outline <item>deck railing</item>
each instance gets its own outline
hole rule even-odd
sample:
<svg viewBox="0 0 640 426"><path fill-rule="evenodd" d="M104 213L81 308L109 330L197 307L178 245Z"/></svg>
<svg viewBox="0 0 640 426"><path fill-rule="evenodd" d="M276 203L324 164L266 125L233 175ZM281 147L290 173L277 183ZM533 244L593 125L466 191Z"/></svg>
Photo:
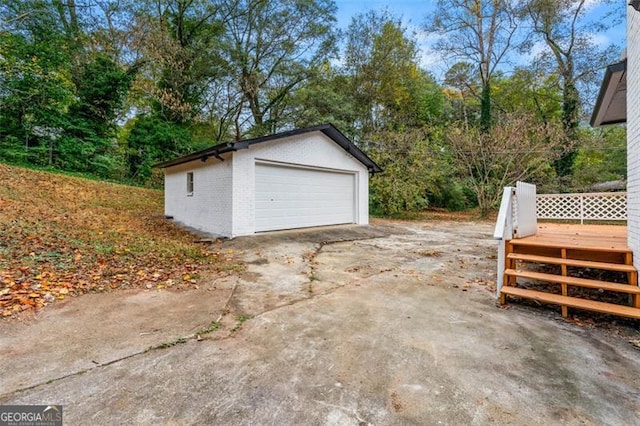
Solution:
<svg viewBox="0 0 640 426"><path fill-rule="evenodd" d="M580 220L580 224L587 220L627 220L627 211L626 192L613 192L611 193L588 193L566 194L541 194L537 195L536 209L538 219L575 220Z"/></svg>
<svg viewBox="0 0 640 426"><path fill-rule="evenodd" d="M506 253L506 241L511 240L513 237L514 214L515 202L514 204L515 192L515 188L506 186L503 190L503 195L501 201L500 208L494 231L494 239L498 240L497 273L496 288L498 297L503 285L505 259Z"/></svg>

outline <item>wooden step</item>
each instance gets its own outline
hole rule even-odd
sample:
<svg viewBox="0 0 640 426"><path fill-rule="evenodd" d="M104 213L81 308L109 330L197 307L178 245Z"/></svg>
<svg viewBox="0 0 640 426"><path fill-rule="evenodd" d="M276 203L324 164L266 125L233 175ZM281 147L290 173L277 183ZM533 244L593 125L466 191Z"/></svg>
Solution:
<svg viewBox="0 0 640 426"><path fill-rule="evenodd" d="M636 285L614 283L575 277L550 274L528 271L523 271L511 269L505 270L505 275L509 276L526 278L536 280L583 287L633 294L640 294L640 288Z"/></svg>
<svg viewBox="0 0 640 426"><path fill-rule="evenodd" d="M636 268L630 265L602 262L591 261L572 259L566 259L553 257L534 255L515 253L509 253L507 257L510 259L515 260L548 264L564 265L578 267L597 269L613 271L626 272L624 273L636 272Z"/></svg>
<svg viewBox="0 0 640 426"><path fill-rule="evenodd" d="M574 249L567 249L539 246L515 246L507 245L507 252L559 258L568 258L578 260L594 261L599 262L631 265L633 257L631 253L593 251ZM563 257L563 250L565 254Z"/></svg>
<svg viewBox="0 0 640 426"><path fill-rule="evenodd" d="M640 319L640 309L627 306L576 298L513 287L503 286L500 294L520 297L535 300L541 302L554 304L597 312L616 315L631 318Z"/></svg>
<svg viewBox="0 0 640 426"><path fill-rule="evenodd" d="M514 246L544 247L561 249L602 252L619 253L632 253L631 249L627 247L616 246L612 245L603 245L601 239L596 239L590 240L585 237L580 239L579 241L563 240L554 241L540 240L533 238L513 239L508 241L508 243Z"/></svg>

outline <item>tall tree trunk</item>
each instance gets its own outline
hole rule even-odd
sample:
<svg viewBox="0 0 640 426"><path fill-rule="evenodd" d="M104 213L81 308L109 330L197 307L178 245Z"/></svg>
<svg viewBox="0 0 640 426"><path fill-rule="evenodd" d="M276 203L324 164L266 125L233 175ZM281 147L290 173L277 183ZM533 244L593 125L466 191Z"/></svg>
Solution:
<svg viewBox="0 0 640 426"><path fill-rule="evenodd" d="M487 82L482 86L481 99L481 107L480 126L483 131L486 132L490 130L492 123L491 98L491 90L489 82Z"/></svg>
<svg viewBox="0 0 640 426"><path fill-rule="evenodd" d="M579 107L580 105L579 94L573 79L566 79L566 80L563 86L563 108L562 115L563 127L569 137L575 136L575 132L579 124Z"/></svg>
<svg viewBox="0 0 640 426"><path fill-rule="evenodd" d="M579 94L573 80L565 77L563 88L562 121L565 134L569 143L573 145L578 136L576 131L579 125L579 107L580 105ZM560 181L561 185L566 184L568 179L572 176L574 163L578 151L574 148L565 151L554 163L553 166Z"/></svg>

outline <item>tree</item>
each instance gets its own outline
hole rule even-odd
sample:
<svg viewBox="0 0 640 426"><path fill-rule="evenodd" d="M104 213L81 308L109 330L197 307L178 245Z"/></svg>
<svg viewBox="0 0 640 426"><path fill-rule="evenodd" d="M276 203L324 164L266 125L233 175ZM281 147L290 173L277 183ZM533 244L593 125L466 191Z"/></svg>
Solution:
<svg viewBox="0 0 640 426"><path fill-rule="evenodd" d="M538 55L535 61L542 64L548 69L555 69L559 76L562 93L562 124L567 137L575 141L577 140L576 132L580 122L582 101L580 97L579 87L582 86L583 92L587 92L588 85L597 80L597 74L613 57L618 48L612 45L602 48L598 47L594 41L594 35L605 31L615 20L604 18L595 22L586 20L586 13L592 2L585 0L530 0L526 5L526 12L531 23L534 37L523 47L528 48L536 41L542 41L547 49ZM572 173L574 161L577 151L572 150L567 152L553 164L558 175L566 180ZM607 0L607 4L613 3Z"/></svg>
<svg viewBox="0 0 640 426"><path fill-rule="evenodd" d="M61 128L65 126L68 107L73 102L74 86L68 67L69 58L66 52L65 41L62 36L51 5L47 2L15 2L3 0L0 3L0 18L4 25L0 37L0 130L0 156L7 160L38 165L52 165L56 148L56 140Z"/></svg>
<svg viewBox="0 0 640 426"><path fill-rule="evenodd" d="M493 75L505 61L506 57L513 45L518 23L515 7L510 0L438 0L437 8L427 25L427 30L439 34L440 38L435 47L445 56L457 62L466 62L475 68L480 81L480 92L478 96L481 102L480 123L482 129L488 130L492 123L491 88Z"/></svg>
<svg viewBox="0 0 640 426"><path fill-rule="evenodd" d="M161 161L179 156L187 153L191 145L191 133L184 127L153 114L145 114L137 117L129 124L130 128L127 138L126 161L128 172L126 176L144 184L152 175L152 166Z"/></svg>
<svg viewBox="0 0 640 426"><path fill-rule="evenodd" d="M453 111L451 119L461 123L466 128L472 125L476 125L477 119L480 115L480 107L478 94L479 89L472 64L465 62L458 62L451 67L445 74L444 84L445 88L444 92Z"/></svg>
<svg viewBox="0 0 640 426"><path fill-rule="evenodd" d="M221 1L208 2L201 0L148 0L139 4L134 13L136 18L133 41L142 56L145 67L138 81L136 90L143 92L141 107L151 107L161 118L179 125L191 123L201 112L203 105L206 101L208 83L225 75L221 58L220 43L224 20L234 11L227 11Z"/></svg>
<svg viewBox="0 0 640 426"><path fill-rule="evenodd" d="M335 34L333 29L335 21L335 4L330 0L285 0L279 1L253 0L233 0L228 3L243 13L236 13L226 24L222 41L228 74L227 81L228 96L236 101L233 120L236 140L245 134L258 135L275 132L286 120L279 115L283 110L282 106L297 87L312 76L316 67L331 57L334 50Z"/></svg>
<svg viewBox="0 0 640 426"><path fill-rule="evenodd" d="M580 146L576 156L572 186L581 191L589 191L593 185L614 181L623 183L627 180L626 147L626 128L622 126L612 126L598 129L583 128L579 130Z"/></svg>
<svg viewBox="0 0 640 426"><path fill-rule="evenodd" d="M542 125L529 115L520 115L504 114L488 132L477 128L450 128L447 132L447 138L455 161L475 193L482 216L486 216L497 203L503 187L514 183L519 180L528 180L537 183L543 183L550 170L550 162L562 154L559 148L566 146L561 129L552 122Z"/></svg>
<svg viewBox="0 0 640 426"><path fill-rule="evenodd" d="M20 1L0 0L0 18L5 24L6 31L0 34L2 77L6 90L0 96L0 123L7 124L0 136L4 136L2 143L12 145L16 138L25 140L25 155L15 159L33 164L53 166L76 171L93 171L101 175L110 175L119 165L115 157L115 128L132 75L137 71L136 65L123 69L114 50L100 44L107 39L93 37L104 29L102 11L112 16L118 11L117 4L107 0L98 4L89 1L33 0ZM4 158L11 157L16 149L3 149Z"/></svg>
<svg viewBox="0 0 640 426"><path fill-rule="evenodd" d="M493 98L495 107L500 113L517 114L530 114L534 119L547 124L552 121L560 122L562 113L562 95L558 85L558 76L554 73L542 73L537 69L518 67L508 76L498 74L494 79Z"/></svg>
<svg viewBox="0 0 640 426"><path fill-rule="evenodd" d="M356 106L353 98L345 88L350 86L350 77L340 73L328 63L318 67L315 75L304 83L293 93L287 107L291 110L286 114L292 118L292 126L296 128L306 127L324 123L332 123L348 136L354 137L356 133L354 126L356 119Z"/></svg>
<svg viewBox="0 0 640 426"><path fill-rule="evenodd" d="M99 55L84 65L79 77L76 93L77 101L69 107L68 116L68 125L63 131L59 141L59 159L56 165L63 169L71 169L81 171L92 172L100 176L110 177L119 166L117 150L116 133L116 117L122 107L135 73L134 69L125 70L106 56Z"/></svg>
<svg viewBox="0 0 640 426"><path fill-rule="evenodd" d="M370 197L371 211L375 214L389 215L409 211L420 211L428 206L427 194L438 174L441 169L436 166L436 158L433 154L432 148L434 143L430 138L429 132L425 129L410 129L403 132L384 131L376 132L368 142L370 156L386 170L370 180Z"/></svg>
<svg viewBox="0 0 640 426"><path fill-rule="evenodd" d="M132 88L132 103L137 115L128 121L125 132L121 134L127 177L145 184L151 176L151 165L185 153L194 148L195 134L200 131L206 133L208 143L225 135L223 122L210 106L220 104L221 94L213 92L211 88L216 81L228 76L222 56L221 40L224 23L238 10L226 8L233 2L194 0L146 0L135 4L131 13L135 18L132 33L132 45L139 55L140 72Z"/></svg>
<svg viewBox="0 0 640 426"><path fill-rule="evenodd" d="M347 44L345 50L344 70L349 77L351 85L350 90L357 109L357 125L362 135L382 130L400 129L404 127L417 125L419 120L428 118L434 113L426 110L434 106L424 101L430 96L437 103L438 88L434 90L434 80L418 67L417 49L415 40L402 25L399 19L394 17L387 11L379 12L371 11L353 18L347 33Z"/></svg>

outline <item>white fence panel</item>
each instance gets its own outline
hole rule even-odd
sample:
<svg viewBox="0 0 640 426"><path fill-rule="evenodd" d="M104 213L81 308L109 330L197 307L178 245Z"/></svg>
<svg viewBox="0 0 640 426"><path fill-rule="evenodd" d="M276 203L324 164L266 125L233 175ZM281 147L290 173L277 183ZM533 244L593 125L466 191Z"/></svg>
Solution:
<svg viewBox="0 0 640 426"><path fill-rule="evenodd" d="M516 187L517 223L517 227L515 231L517 237L520 238L537 234L536 198L536 187L535 185L522 182L517 182Z"/></svg>
<svg viewBox="0 0 640 426"><path fill-rule="evenodd" d="M540 219L580 220L582 224L586 220L627 220L627 209L626 192L614 192L612 193L557 194L550 194L538 195L536 204L537 216Z"/></svg>

